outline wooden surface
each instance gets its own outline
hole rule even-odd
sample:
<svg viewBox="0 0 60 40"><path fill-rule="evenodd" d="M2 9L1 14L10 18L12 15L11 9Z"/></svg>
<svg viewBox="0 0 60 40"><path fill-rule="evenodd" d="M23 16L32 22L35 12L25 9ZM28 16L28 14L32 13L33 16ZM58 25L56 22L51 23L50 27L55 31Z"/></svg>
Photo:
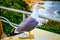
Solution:
<svg viewBox="0 0 60 40"><path fill-rule="evenodd" d="M3 33L3 29L1 19L0 20L0 40L1 38L1 37Z"/></svg>
<svg viewBox="0 0 60 40"><path fill-rule="evenodd" d="M32 38L30 39L30 38L22 39L18 37L18 35L15 36L12 36L12 37L6 37L6 38L4 38L4 40L60 40L60 35L59 34L55 34L56 33L48 32L49 31L41 30L41 29L37 29L36 27L34 30L31 31L32 34L34 34L34 38ZM3 40L3 39L2 40Z"/></svg>

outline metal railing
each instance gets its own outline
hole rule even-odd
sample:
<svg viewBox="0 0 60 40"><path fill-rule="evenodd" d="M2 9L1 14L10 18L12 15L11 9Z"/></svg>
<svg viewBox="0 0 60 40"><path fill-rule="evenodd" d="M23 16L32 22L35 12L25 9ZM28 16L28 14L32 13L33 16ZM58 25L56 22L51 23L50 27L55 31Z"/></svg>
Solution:
<svg viewBox="0 0 60 40"><path fill-rule="evenodd" d="M58 18L56 17L57 15L50 15L51 13L48 14L48 13L44 13L42 14L42 13L39 14L39 16L45 18L45 19L49 19L49 20L57 21L60 22L60 18ZM2 8L2 9L10 10L10 11L18 12L18 13L23 13L23 19L25 19L25 14L31 14L31 12L26 12L27 11L17 10L17 9L13 9L13 8L7 8L7 7L0 6L0 8ZM2 19L3 22L9 23L12 27L16 28L16 26L19 26L16 24L15 23L12 23L7 18L0 16L0 18L4 18ZM39 10L43 12L42 10ZM5 19L4 21L3 19ZM52 14L54 14L52 13ZM43 15L43 14L45 14Z"/></svg>
<svg viewBox="0 0 60 40"><path fill-rule="evenodd" d="M7 7L0 6L0 8L12 11L20 13L23 13L23 21L25 18L25 14L31 14L31 12L28 12L24 11L11 8L7 8ZM17 28L18 24L13 23L11 22L6 18L2 16L0 16L1 20L2 21L6 23L9 23L12 27Z"/></svg>

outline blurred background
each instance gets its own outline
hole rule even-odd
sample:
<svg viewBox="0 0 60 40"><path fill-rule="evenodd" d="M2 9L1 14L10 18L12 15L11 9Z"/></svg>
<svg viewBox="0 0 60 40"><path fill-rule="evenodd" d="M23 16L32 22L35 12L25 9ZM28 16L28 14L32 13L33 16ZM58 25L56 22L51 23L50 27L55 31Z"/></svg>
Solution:
<svg viewBox="0 0 60 40"><path fill-rule="evenodd" d="M40 0L0 0L0 6L5 6L5 7L14 8L14 9L18 9L18 10L30 11L31 8L32 8L33 5L34 5L34 3L36 3L36 2L43 2L46 1L46 0L43 0L43 1ZM0 9L0 16L3 16L9 19L11 22L18 24L23 20L23 15L16 12L13 12L13 11L8 11L8 10ZM37 28L49 31L51 32L57 33L57 34L60 34L60 23L59 22L56 22L51 20L47 21L49 22L40 27L39 25ZM8 34L11 33L12 27L9 24L2 22L3 28L5 34ZM54 1L54 0L51 0L51 1ZM29 16L29 15L26 15L26 16ZM47 0L48 1L48 0Z"/></svg>

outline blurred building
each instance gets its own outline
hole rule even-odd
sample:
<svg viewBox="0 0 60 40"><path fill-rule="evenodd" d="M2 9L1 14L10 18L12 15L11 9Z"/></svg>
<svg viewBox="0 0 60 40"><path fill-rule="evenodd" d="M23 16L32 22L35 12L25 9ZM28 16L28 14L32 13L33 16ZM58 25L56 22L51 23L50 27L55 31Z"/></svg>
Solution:
<svg viewBox="0 0 60 40"><path fill-rule="evenodd" d="M45 1L46 0L23 0L29 5L30 9L33 5L33 4L37 3L41 3Z"/></svg>

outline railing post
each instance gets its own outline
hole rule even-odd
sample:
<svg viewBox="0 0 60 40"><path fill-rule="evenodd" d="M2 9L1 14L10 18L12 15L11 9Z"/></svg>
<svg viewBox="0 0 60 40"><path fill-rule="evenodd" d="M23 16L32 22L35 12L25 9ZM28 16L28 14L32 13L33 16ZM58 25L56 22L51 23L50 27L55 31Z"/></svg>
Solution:
<svg viewBox="0 0 60 40"><path fill-rule="evenodd" d="M23 21L25 18L25 14L23 14Z"/></svg>

